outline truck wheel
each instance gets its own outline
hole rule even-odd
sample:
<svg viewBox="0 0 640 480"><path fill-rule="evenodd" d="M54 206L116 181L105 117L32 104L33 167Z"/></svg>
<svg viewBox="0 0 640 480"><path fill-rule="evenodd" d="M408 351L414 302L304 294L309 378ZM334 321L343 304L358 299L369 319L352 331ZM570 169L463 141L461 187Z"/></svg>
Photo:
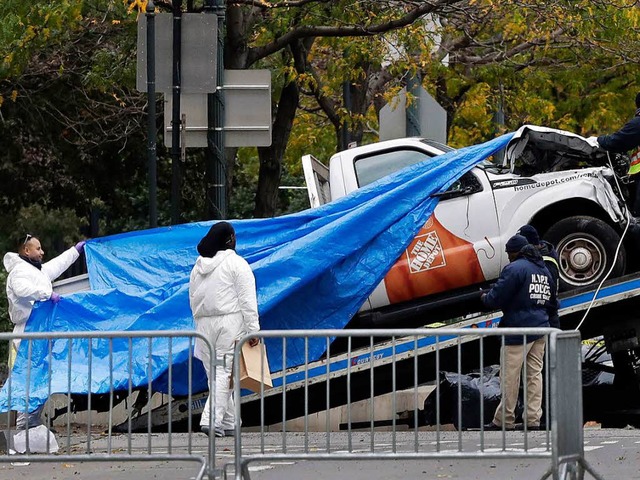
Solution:
<svg viewBox="0 0 640 480"><path fill-rule="evenodd" d="M544 235L544 239L556 246L560 261L560 292L586 286L597 285L613 265L609 279L621 276L624 272L626 264L626 250L621 246L617 257L614 257L620 238L617 232L605 222L597 218L585 216L575 216L561 220L552 226Z"/></svg>

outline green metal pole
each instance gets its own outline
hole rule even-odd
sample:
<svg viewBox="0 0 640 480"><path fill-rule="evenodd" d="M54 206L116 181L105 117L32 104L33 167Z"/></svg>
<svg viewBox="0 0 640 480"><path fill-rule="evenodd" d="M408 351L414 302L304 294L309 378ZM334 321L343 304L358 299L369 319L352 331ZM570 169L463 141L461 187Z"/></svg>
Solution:
<svg viewBox="0 0 640 480"><path fill-rule="evenodd" d="M207 0L206 9L217 15L217 48L216 63L217 67L216 74L216 92L207 96L208 112L208 148L206 152L207 174L206 196L207 200L207 216L212 219L223 219L227 216L226 193L226 166L224 144L224 116L225 108L223 87L224 83L224 52L225 30L225 17L226 13L224 0Z"/></svg>

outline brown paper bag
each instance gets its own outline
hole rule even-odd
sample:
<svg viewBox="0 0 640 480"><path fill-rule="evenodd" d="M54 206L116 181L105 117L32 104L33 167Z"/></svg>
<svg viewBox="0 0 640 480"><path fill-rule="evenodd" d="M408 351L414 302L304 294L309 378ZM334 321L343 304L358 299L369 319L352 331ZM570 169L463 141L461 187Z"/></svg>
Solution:
<svg viewBox="0 0 640 480"><path fill-rule="evenodd" d="M251 347L248 343L244 343L242 349L240 359L240 384L241 388L248 389L259 394L261 390L261 384L264 384L264 391L273 386L267 358L265 345L261 342L256 347ZM261 369L264 368L264 377L261 376ZM261 367L262 360L264 363L264 367Z"/></svg>

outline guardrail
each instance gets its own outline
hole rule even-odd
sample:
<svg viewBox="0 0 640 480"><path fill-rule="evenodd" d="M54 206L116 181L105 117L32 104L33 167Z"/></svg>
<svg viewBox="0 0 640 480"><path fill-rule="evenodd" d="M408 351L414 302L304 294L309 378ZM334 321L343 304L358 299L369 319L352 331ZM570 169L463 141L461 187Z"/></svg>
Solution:
<svg viewBox="0 0 640 480"><path fill-rule="evenodd" d="M215 436L208 437L201 433L193 434L191 397L193 390L194 372L203 373L201 367L197 370L193 354L196 339L201 342L211 361L210 365L212 389L215 396L215 366L224 362L216 360L214 350L206 338L196 332L176 331L139 331L135 332L82 332L26 333L19 335L0 333L0 342L21 341L21 355L0 392L0 423L5 423L0 439L4 436L6 453L0 456L0 463L17 462L154 462L175 461L196 463L195 473L185 470L186 478L214 478L222 473L215 465ZM155 389L152 385L161 377L169 402L169 417L171 413L172 395L176 390L177 374L187 397L187 423L186 434L173 436L171 416L166 435L153 432L150 414L146 433L132 433L131 420L135 413L134 393L143 394L150 400ZM55 437L41 429L29 427L29 411L42 408L43 401L58 393L67 395L67 428L56 435L61 441L59 446ZM86 385L86 421L81 425L71 422L72 396L79 393L75 389L79 382ZM116 402L124 397L128 399L125 407L128 418L128 432L113 432L113 413ZM96 431L92 415L98 403L108 409L107 431ZM26 419L26 429L18 430L12 425L16 413ZM157 367L158 356L166 357L166 371ZM182 369L177 373L173 372L180 355L184 360ZM146 375L146 384L135 384L134 379ZM45 427L51 430L51 416L46 415ZM213 415L211 414L210 431L213 432Z"/></svg>
<svg viewBox="0 0 640 480"><path fill-rule="evenodd" d="M597 479L601 478L587 463L584 456L583 438L580 334L546 328L530 329L440 329L388 330L334 330L262 331L255 335L269 342L282 342L278 347L285 359L291 341L303 342L305 361L299 372L303 377L303 436L287 432L287 421L291 420L290 410L300 410L300 395L294 401L296 408L290 408L287 399L293 392L287 388L285 375L279 389L281 412L280 432L276 433L266 420L264 386L260 390L260 412L258 424L259 442L244 447L239 421L236 426L234 475L237 480L250 479L249 464L258 461L315 460L345 461L349 460L420 459L473 459L544 458L550 461L550 467L540 477L558 479L581 478L587 470ZM541 427L544 432L532 431L524 424L521 431L507 430L505 426L498 432L484 430L484 422L493 415L482 400L473 405L461 401L461 382L457 388L457 426L462 427L463 410L476 409L481 420L474 431L445 432L443 428L441 390L439 381L435 386L435 425L430 429L422 427L419 420L418 388L426 370L437 380L445 369L463 374L463 351L466 358L471 350L478 354L480 399L484 396L483 370L486 354L499 347L503 364L506 338L517 336L524 345L528 344L527 337L541 336L546 339L543 409L545 420ZM395 415L399 367L403 378L413 378L413 422L409 427L411 431L401 431ZM340 357L347 362L346 378L338 393L332 379L331 343L337 338L347 338L347 352ZM375 419L374 398L382 389L390 392L394 415L384 433L378 430ZM401 367L397 361L396 343L407 344L412 336L416 346L427 337L434 345L430 357L408 357L404 351ZM314 401L324 397L326 412L325 423L317 422L315 430L325 434L322 442L310 442L310 387ZM309 370L309 341L320 338L326 342L326 370L322 376ZM361 399L368 388L369 411L368 420L352 422L352 396L358 394ZM346 404L346 432L331 432L331 408L334 404ZM367 362L353 362L351 343L358 338L368 340L371 355ZM391 355L377 360L374 356L374 344L386 337L390 339ZM237 399L241 394L241 366L234 362L234 393ZM450 345L453 339L456 354L452 363L450 354L444 361L442 345ZM523 382L523 408L526 413L530 398L527 382ZM238 358L249 337L239 340L233 358ZM523 377L527 378L527 350L523 347ZM382 363L388 365L384 378L375 373ZM271 371L281 370L284 366L270 361ZM236 418L241 419L241 406L236 402ZM355 375L359 376L358 384L351 383ZM262 373L269 366L261 364ZM336 394L346 397L336 401ZM360 347L358 359L363 357Z"/></svg>
<svg viewBox="0 0 640 480"><path fill-rule="evenodd" d="M276 342L284 359L296 341L306 360L294 370L295 384L287 385L288 374L280 376L277 395L259 394L258 433L241 435L241 421L236 422L235 451L223 454L232 462L225 465L221 454L216 459L216 437L193 433L191 397L197 368L203 366L192 359L197 339L209 355L213 399L216 367L231 359L216 360L214 349L201 334L181 331L99 332L0 334L0 343L22 339L18 362L0 392L0 422L6 418L6 454L0 455L0 462L134 462L187 461L196 463L195 479L224 477L232 466L234 478L249 480L249 463L260 461L295 460L472 459L548 458L550 465L541 478L581 478L586 470L599 479L584 457L583 439L580 334L549 329L436 329L400 330L349 330L261 331L256 335L269 342ZM484 361L503 347L508 337L516 335L527 345L527 337L543 335L546 341L543 408L545 415L542 432L532 431L524 424L522 431L485 431L484 424L494 412L481 401L463 404L459 382L452 420L444 418L445 409L452 406L444 399L441 383L435 380L431 395L435 418L428 427L417 394L426 379L439 380L442 372L466 373L467 363L479 366L479 398L484 397ZM71 396L86 393L86 420L81 425L73 424L68 414L65 431L56 434L62 440L58 451L53 450L54 437L46 436L45 445L37 454L32 446L34 428L18 431L12 427L12 411L27 414L55 393L67 394L67 411L71 411ZM149 399L161 384L169 400L167 434L153 433L152 416L148 415L147 432L133 433L130 422L135 413L134 393L146 392ZM180 382L187 398L186 434L174 435L170 404ZM377 419L375 398L388 391L394 416L383 427ZM113 432L113 412L118 399L128 397L125 407L129 426L126 432ZM99 401L107 406L107 432L94 430L92 412ZM323 369L309 359L309 339L326 344ZM406 420L395 417L401 388L411 401L412 413ZM281 426L266 420L265 401L278 402ZM312 429L323 437L314 439L309 425L318 403L324 404L325 418ZM346 416L340 431L333 431L332 406L341 405ZM301 410L304 436L288 430L287 422ZM463 413L476 409L480 421L474 430L463 422ZM239 399L241 394L240 361L234 361L234 395ZM355 403L368 400L366 418L356 418ZM333 340L346 341L346 351L332 356ZM24 454L12 455L17 435L22 435ZM525 381L522 395L525 412L531 396ZM248 338L240 339L233 356L236 360ZM209 430L213 433L213 405L211 401ZM240 401L236 402L236 416L240 420L242 411ZM453 423L457 430L448 432L444 424ZM88 388L77 390L79 378ZM271 360L271 370L283 369ZM46 427L51 428L51 417L47 415ZM358 344L355 356L351 345ZM270 366L261 364L262 373ZM526 361L523 376L527 375Z"/></svg>

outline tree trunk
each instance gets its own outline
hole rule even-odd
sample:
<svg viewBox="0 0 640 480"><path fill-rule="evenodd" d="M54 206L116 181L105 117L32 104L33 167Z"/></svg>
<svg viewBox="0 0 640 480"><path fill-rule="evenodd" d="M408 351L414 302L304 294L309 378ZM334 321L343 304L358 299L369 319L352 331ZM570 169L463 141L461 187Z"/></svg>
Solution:
<svg viewBox="0 0 640 480"><path fill-rule="evenodd" d="M299 102L299 89L295 80L289 80L282 90L272 131L272 146L257 148L260 162L258 186L255 199L254 217L273 217L276 212L282 165L282 160L289 137Z"/></svg>

